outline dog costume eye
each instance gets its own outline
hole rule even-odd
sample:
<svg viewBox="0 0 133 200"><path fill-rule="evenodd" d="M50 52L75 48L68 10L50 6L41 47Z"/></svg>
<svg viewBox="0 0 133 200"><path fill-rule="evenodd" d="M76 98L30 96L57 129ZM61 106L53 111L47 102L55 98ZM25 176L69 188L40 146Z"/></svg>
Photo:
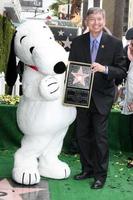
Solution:
<svg viewBox="0 0 133 200"><path fill-rule="evenodd" d="M20 40L20 44L22 42L22 38L23 39L27 36L22 36Z"/></svg>
<svg viewBox="0 0 133 200"><path fill-rule="evenodd" d="M30 52L32 55L33 50L35 47L34 46L30 48Z"/></svg>

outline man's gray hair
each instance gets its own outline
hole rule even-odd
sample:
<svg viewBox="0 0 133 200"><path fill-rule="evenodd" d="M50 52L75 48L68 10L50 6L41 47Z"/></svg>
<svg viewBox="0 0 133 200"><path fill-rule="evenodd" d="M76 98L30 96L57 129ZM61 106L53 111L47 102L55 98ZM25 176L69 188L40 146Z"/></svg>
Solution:
<svg viewBox="0 0 133 200"><path fill-rule="evenodd" d="M89 8L87 12L87 17L92 14L101 13L105 19L105 10L99 7L91 7L93 8Z"/></svg>

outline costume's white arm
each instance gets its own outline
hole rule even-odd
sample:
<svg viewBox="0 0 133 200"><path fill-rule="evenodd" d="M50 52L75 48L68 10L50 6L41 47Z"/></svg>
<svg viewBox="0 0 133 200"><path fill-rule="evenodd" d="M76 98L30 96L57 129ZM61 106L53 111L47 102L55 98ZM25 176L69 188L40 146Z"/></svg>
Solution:
<svg viewBox="0 0 133 200"><path fill-rule="evenodd" d="M60 89L58 81L54 76L48 76L44 77L40 82L39 87L39 92L42 97L46 100L49 101L58 99L60 93L59 92Z"/></svg>
<svg viewBox="0 0 133 200"><path fill-rule="evenodd" d="M47 76L43 75L40 73L29 68L26 68L26 69L23 76L23 95L31 100L46 100L48 101L58 99L59 95L59 87L58 80L53 76Z"/></svg>

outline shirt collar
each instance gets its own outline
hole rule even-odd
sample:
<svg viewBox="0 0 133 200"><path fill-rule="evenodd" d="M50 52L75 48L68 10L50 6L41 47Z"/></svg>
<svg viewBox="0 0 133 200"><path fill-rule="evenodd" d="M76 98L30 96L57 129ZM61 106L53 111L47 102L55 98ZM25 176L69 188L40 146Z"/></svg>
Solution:
<svg viewBox="0 0 133 200"><path fill-rule="evenodd" d="M96 39L99 45L100 43L103 32L101 32L95 39L91 34L90 32L90 40L91 44L94 42L92 41Z"/></svg>

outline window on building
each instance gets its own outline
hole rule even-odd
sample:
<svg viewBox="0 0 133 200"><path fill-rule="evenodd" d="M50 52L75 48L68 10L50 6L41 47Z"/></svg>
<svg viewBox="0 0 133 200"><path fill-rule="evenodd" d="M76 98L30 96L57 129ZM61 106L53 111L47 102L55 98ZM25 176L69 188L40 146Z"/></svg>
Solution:
<svg viewBox="0 0 133 200"><path fill-rule="evenodd" d="M100 7L100 0L94 0L94 7Z"/></svg>

